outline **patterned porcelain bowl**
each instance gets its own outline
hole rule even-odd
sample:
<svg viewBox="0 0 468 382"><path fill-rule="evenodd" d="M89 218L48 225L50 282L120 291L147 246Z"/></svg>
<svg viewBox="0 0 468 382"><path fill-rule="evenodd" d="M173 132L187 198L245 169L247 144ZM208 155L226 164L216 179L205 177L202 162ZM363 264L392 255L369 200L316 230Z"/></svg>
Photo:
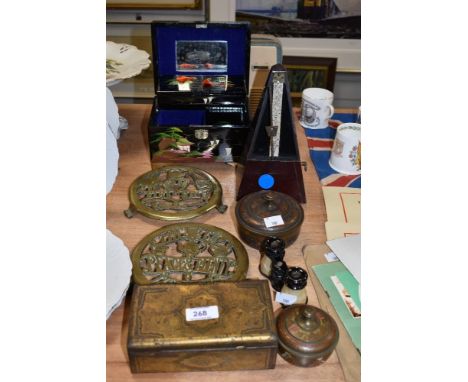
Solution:
<svg viewBox="0 0 468 382"><path fill-rule="evenodd" d="M134 46L126 44L118 44L107 40L106 45L106 85L109 86L115 85L123 80L139 75L142 71L150 66L151 62L148 53Z"/></svg>

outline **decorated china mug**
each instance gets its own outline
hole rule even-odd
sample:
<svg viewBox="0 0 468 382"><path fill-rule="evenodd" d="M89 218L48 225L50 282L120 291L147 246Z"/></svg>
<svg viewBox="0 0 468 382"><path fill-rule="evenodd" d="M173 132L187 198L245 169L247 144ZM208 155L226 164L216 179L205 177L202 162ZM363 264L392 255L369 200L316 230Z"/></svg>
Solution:
<svg viewBox="0 0 468 382"><path fill-rule="evenodd" d="M329 161L329 165L336 171L343 174L352 175L356 175L361 173L361 125L357 123L344 123L338 126L331 154Z"/></svg>
<svg viewBox="0 0 468 382"><path fill-rule="evenodd" d="M333 93L326 89L318 88L306 88L302 94L302 102L300 123L304 128L315 129L320 129L327 128L329 119L334 113L334 109L332 105L334 96Z"/></svg>

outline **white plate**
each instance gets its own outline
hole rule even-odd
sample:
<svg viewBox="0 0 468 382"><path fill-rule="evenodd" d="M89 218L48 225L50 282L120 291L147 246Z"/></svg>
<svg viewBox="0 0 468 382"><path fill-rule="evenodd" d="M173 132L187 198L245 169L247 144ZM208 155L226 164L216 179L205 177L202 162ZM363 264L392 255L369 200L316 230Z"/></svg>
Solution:
<svg viewBox="0 0 468 382"><path fill-rule="evenodd" d="M106 86L106 120L117 140L119 137L119 132L120 120L117 105L110 89Z"/></svg>
<svg viewBox="0 0 468 382"><path fill-rule="evenodd" d="M106 319L108 319L111 314L123 301L129 286L132 270L132 264L131 262L128 248L124 245L123 241L116 236L108 229L106 231Z"/></svg>
<svg viewBox="0 0 468 382"><path fill-rule="evenodd" d="M116 84L125 79L133 77L139 74L150 66L149 54L145 51L141 50L134 46L126 44L118 44L107 40L106 45L106 85L111 86Z"/></svg>
<svg viewBox="0 0 468 382"><path fill-rule="evenodd" d="M106 125L106 195L110 192L112 188L118 173L118 166L119 154L116 137L114 135L108 123Z"/></svg>

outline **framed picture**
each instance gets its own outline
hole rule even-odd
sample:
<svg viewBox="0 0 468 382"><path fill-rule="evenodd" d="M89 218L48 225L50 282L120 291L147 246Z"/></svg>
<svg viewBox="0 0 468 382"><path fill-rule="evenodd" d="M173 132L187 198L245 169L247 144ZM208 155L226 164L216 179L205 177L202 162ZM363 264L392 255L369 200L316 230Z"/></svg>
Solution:
<svg viewBox="0 0 468 382"><path fill-rule="evenodd" d="M170 9L201 9L202 4L202 0L174 0L170 1L166 0L106 0L106 8L109 9Z"/></svg>
<svg viewBox="0 0 468 382"><path fill-rule="evenodd" d="M337 65L337 58L311 57L283 56L283 64L287 70L290 89L293 106L300 106L301 103L302 91L307 88L315 87L328 89L333 92Z"/></svg>

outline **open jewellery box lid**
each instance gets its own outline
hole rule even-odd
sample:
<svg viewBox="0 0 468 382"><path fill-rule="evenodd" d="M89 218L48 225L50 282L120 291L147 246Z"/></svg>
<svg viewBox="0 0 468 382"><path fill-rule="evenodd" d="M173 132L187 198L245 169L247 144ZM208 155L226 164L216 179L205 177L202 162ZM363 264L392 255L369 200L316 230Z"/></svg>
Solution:
<svg viewBox="0 0 468 382"><path fill-rule="evenodd" d="M155 88L157 93L167 93L187 95L193 93L211 95L219 94L246 95L248 91L250 55L250 28L247 22L218 23L160 22L153 22L151 26Z"/></svg>

